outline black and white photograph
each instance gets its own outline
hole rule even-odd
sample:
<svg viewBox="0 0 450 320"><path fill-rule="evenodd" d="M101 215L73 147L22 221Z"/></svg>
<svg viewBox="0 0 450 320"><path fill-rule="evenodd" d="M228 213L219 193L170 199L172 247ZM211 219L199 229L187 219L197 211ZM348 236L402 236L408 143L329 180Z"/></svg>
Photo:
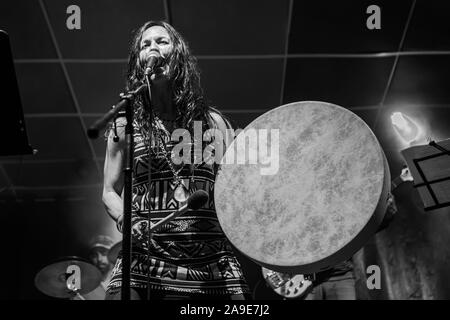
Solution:
<svg viewBox="0 0 450 320"><path fill-rule="evenodd" d="M129 0L4 0L0 2L0 228L2 251L0 300L33 300L66 301L104 300L179 301L169 312L179 318L252 316L262 319L276 315L270 304L300 308L309 303L302 300L450 300L450 2L443 0Z"/></svg>

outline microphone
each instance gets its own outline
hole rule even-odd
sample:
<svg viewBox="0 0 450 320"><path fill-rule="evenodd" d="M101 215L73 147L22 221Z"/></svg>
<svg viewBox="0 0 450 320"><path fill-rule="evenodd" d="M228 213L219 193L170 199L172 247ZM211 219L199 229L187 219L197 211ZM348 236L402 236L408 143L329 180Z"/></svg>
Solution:
<svg viewBox="0 0 450 320"><path fill-rule="evenodd" d="M152 72L153 73L154 68L158 66L162 63L163 59L161 55L159 53L155 53L151 55L147 62L145 72L145 76L149 76Z"/></svg>
<svg viewBox="0 0 450 320"><path fill-rule="evenodd" d="M154 231L160 227L163 224L174 219L190 210L197 210L203 206L207 202L209 197L207 192L203 190L198 190L191 195L188 199L186 204L159 221L154 225L150 227L150 232Z"/></svg>

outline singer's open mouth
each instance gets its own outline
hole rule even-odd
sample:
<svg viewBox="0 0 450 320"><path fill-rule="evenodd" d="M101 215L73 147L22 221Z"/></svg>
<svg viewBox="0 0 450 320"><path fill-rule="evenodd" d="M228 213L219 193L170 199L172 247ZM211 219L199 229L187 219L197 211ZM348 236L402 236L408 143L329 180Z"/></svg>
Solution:
<svg viewBox="0 0 450 320"><path fill-rule="evenodd" d="M154 72L156 74L164 74L164 73L166 70L165 66L160 66L156 68Z"/></svg>

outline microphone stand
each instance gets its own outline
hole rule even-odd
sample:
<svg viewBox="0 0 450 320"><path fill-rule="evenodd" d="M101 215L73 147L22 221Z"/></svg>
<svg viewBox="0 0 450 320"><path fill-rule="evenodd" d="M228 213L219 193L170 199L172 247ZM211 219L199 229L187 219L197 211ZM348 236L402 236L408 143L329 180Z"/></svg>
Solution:
<svg viewBox="0 0 450 320"><path fill-rule="evenodd" d="M147 300L150 300L150 294L151 290L150 285L150 257L151 235L151 230L150 226L151 222L151 186L152 186L151 182L152 178L151 169L151 148L152 144L153 124L153 117L151 88L151 84L150 77L153 72L153 68L147 67L145 71L145 79L147 86L148 90L149 104L149 121L148 146L148 182L148 203L147 226L148 226L147 245Z"/></svg>
<svg viewBox="0 0 450 320"><path fill-rule="evenodd" d="M122 251L123 260L122 261L122 277L121 300L130 300L130 280L131 258L131 219L132 197L132 173L134 153L133 120L133 102L136 96L142 92L146 88L148 84L143 84L135 90L121 96L122 100L107 113L93 124L87 131L89 138L93 139L97 138L101 129L105 128L107 124L118 116L119 112L125 108L127 124L125 128L125 138L126 146L125 155L124 182L124 207Z"/></svg>

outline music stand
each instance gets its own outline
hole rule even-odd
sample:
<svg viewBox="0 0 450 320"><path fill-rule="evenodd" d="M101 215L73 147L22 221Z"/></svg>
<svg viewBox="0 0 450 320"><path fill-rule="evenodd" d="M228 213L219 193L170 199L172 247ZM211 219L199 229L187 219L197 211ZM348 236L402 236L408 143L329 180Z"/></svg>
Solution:
<svg viewBox="0 0 450 320"><path fill-rule="evenodd" d="M9 38L8 34L4 31L0 29L0 96L2 100L1 104L2 124L0 127L0 136L2 140L0 151L0 156L26 155L33 154L33 148L29 145L25 125L23 112L18 85L16 77Z"/></svg>
<svg viewBox="0 0 450 320"><path fill-rule="evenodd" d="M400 151L407 163L414 180L414 186L418 191L421 198L424 204L424 210L429 211L450 206L450 139L439 142L432 141L427 145L416 146Z"/></svg>

